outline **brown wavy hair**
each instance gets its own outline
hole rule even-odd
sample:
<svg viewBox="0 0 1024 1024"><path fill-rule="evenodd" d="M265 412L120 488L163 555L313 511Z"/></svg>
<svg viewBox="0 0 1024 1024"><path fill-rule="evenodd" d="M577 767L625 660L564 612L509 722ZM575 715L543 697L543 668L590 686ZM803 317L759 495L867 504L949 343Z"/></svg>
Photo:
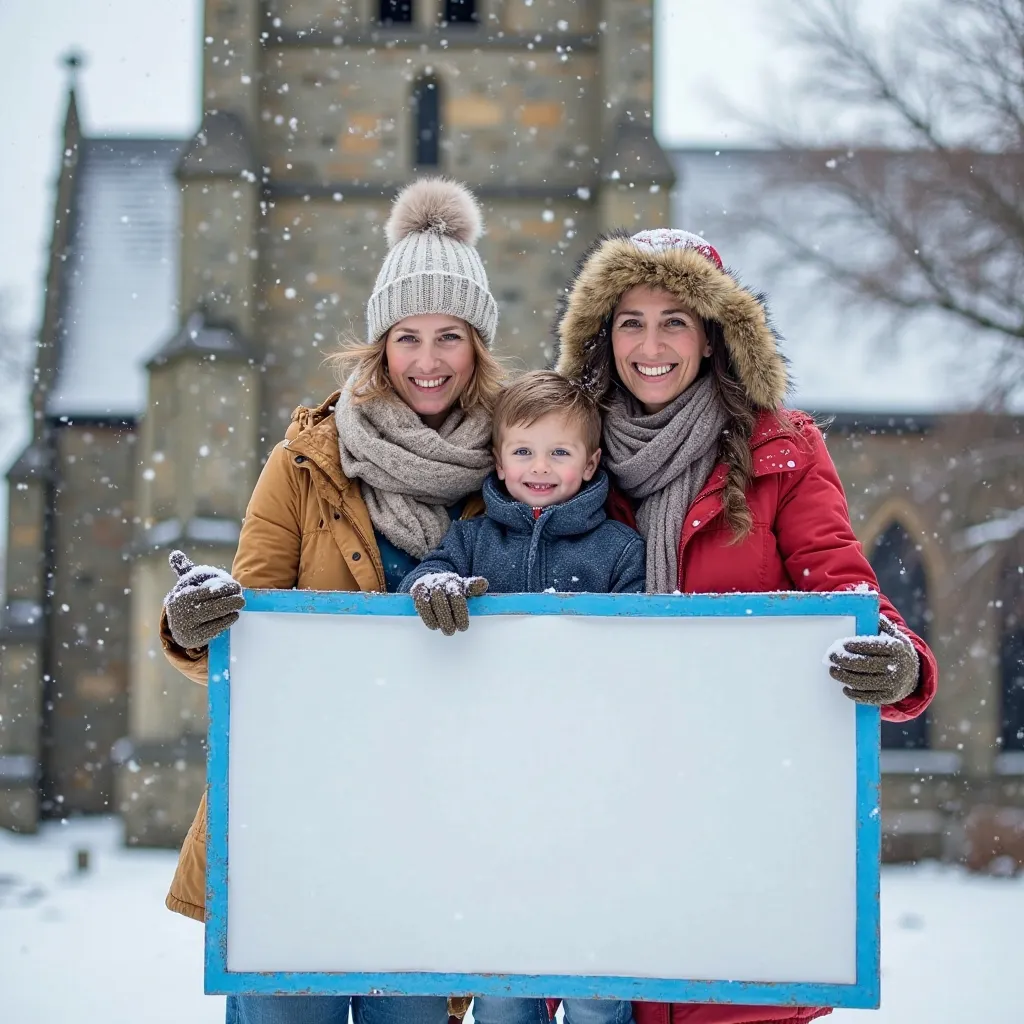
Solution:
<svg viewBox="0 0 1024 1024"><path fill-rule="evenodd" d="M343 338L339 349L325 358L324 364L331 368L339 385L344 387L353 375L353 401L357 404L395 394L388 372L386 354L386 342L390 330L372 343L367 343L355 335ZM506 372L502 364L489 350L476 328L464 321L468 329L475 356L474 372L458 399L460 407L467 410L480 406L489 414L493 412Z"/></svg>
<svg viewBox="0 0 1024 1024"><path fill-rule="evenodd" d="M723 495L723 515L733 534L731 543L738 543L748 536L753 526L753 519L746 498L746 492L753 478L753 459L750 442L759 414L739 378L726 345L722 327L717 321L704 320L703 325L712 354L704 361L702 372L711 374L715 388L727 416L721 439L720 454L728 469Z"/></svg>

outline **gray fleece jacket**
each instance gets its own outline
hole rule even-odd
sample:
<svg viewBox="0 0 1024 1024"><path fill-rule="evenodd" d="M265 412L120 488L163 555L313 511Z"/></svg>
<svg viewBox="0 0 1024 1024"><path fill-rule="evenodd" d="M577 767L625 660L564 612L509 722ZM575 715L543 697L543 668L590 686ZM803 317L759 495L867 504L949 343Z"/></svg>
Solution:
<svg viewBox="0 0 1024 1024"><path fill-rule="evenodd" d="M431 573L454 572L463 577L482 576L488 580L490 593L536 593L551 589L565 593L642 593L645 588L645 545L638 533L623 524L608 519L603 507L608 493L608 478L602 470L570 500L544 508L535 518L534 509L509 497L493 473L483 484L486 515L453 523L439 546L425 556L421 564L403 579L398 592L408 593L416 579Z"/></svg>

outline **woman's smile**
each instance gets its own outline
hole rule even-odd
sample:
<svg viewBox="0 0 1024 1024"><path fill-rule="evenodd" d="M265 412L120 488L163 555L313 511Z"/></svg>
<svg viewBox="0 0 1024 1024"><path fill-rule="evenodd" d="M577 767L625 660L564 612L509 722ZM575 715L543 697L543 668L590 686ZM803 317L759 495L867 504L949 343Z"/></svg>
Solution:
<svg viewBox="0 0 1024 1024"><path fill-rule="evenodd" d="M451 380L451 375L443 375L435 377L410 377L409 379L415 387L425 390L432 390L443 386Z"/></svg>
<svg viewBox="0 0 1024 1024"><path fill-rule="evenodd" d="M678 367L679 363L646 364L634 361L633 365L636 371L645 377L650 378L655 378L664 376L668 374Z"/></svg>

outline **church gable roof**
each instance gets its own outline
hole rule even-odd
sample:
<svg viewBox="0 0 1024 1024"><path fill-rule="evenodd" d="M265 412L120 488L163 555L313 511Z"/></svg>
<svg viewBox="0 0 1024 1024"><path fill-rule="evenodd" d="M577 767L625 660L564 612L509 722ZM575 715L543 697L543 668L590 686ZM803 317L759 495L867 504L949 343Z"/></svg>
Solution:
<svg viewBox="0 0 1024 1024"><path fill-rule="evenodd" d="M104 138L82 140L72 214L74 220L67 255L56 380L47 399L48 416L132 418L142 412L145 402L145 361L177 326L180 196L175 170L185 144L181 140Z"/></svg>

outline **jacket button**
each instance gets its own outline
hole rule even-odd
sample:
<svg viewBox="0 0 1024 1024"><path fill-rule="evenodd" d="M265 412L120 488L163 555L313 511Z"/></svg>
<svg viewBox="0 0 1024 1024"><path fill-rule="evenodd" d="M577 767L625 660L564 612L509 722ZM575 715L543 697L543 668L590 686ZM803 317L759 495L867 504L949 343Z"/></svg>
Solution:
<svg viewBox="0 0 1024 1024"><path fill-rule="evenodd" d="M357 551L352 554L352 557L353 561L358 561L361 557L361 553Z"/></svg>
<svg viewBox="0 0 1024 1024"><path fill-rule="evenodd" d="M299 455L301 456L296 456L294 460L296 464L300 464L306 462L306 457Z"/></svg>
<svg viewBox="0 0 1024 1024"><path fill-rule="evenodd" d="M335 520L339 520L341 517L339 512L335 512L334 511L333 516Z"/></svg>

